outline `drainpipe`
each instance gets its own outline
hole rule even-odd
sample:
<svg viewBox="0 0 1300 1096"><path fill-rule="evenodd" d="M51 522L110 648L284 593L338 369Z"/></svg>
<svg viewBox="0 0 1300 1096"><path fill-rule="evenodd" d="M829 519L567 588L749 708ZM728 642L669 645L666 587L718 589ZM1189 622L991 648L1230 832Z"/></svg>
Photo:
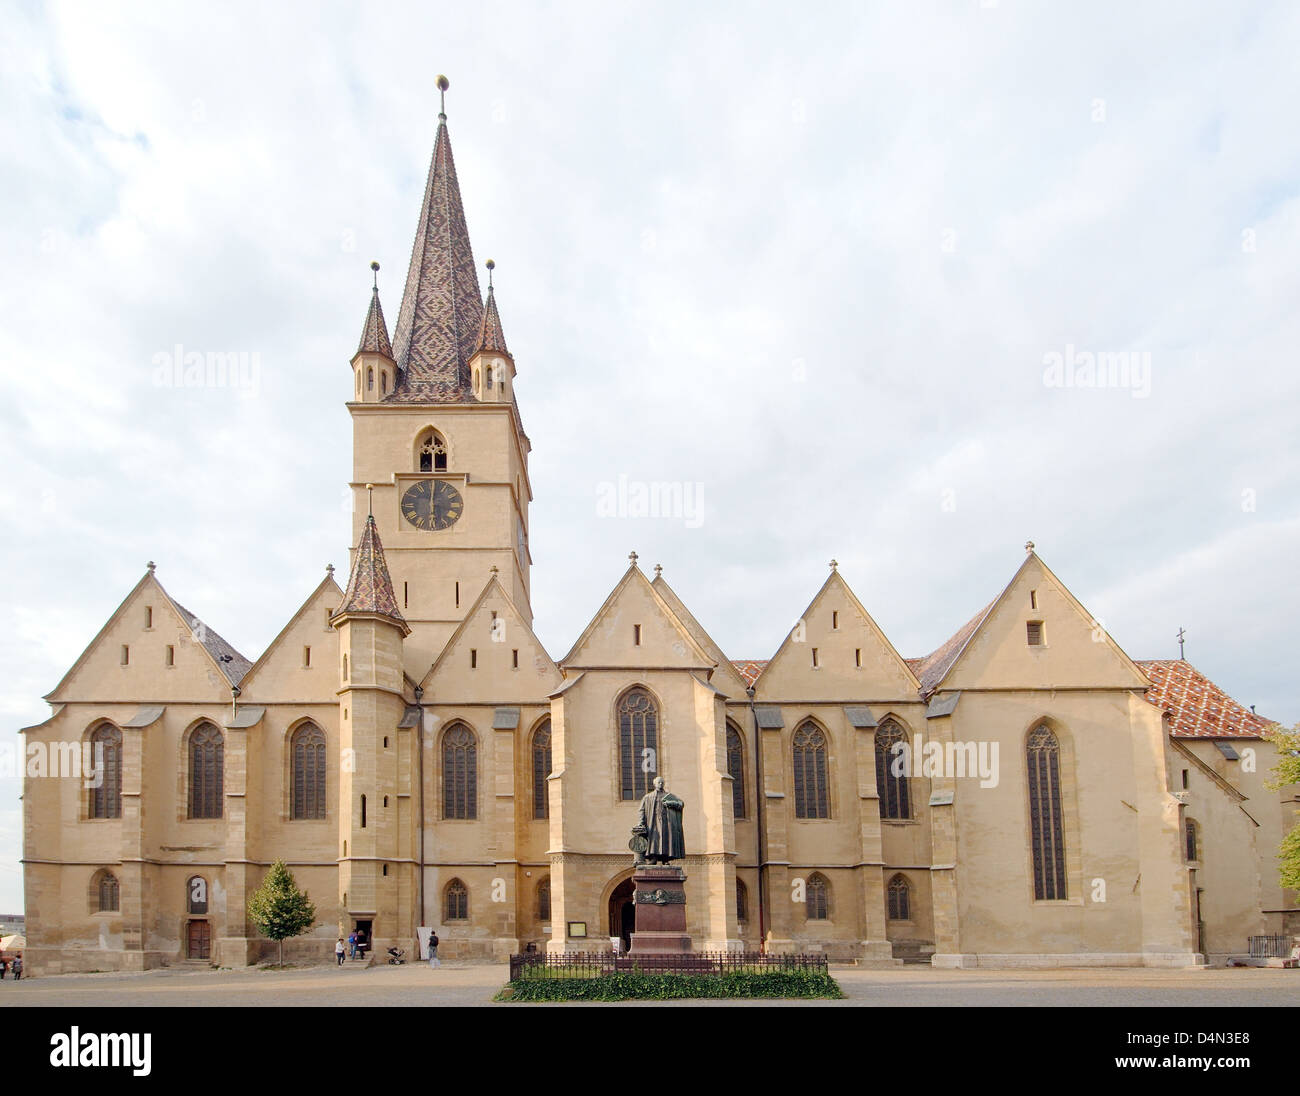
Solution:
<svg viewBox="0 0 1300 1096"><path fill-rule="evenodd" d="M746 690L751 718L752 732L755 744L755 771L758 883L758 913L760 950L766 952L766 940L765 827L764 823L765 791L762 764L761 730L758 725L754 702L755 690L751 685Z"/></svg>
<svg viewBox="0 0 1300 1096"><path fill-rule="evenodd" d="M423 725L424 709L422 704L423 688L417 685L414 690L415 703L419 708L419 717L417 723L417 771L419 784L418 798L418 851L419 873L418 885L420 920L420 925L426 925L425 886L425 829L423 739Z"/></svg>

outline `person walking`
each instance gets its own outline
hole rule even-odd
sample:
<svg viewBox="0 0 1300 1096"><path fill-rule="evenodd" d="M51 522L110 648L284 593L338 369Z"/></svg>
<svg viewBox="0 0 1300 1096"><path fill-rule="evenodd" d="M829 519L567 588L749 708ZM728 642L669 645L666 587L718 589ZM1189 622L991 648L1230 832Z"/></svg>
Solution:
<svg viewBox="0 0 1300 1096"><path fill-rule="evenodd" d="M8 965L6 960L0 957L0 980L4 980Z"/></svg>
<svg viewBox="0 0 1300 1096"><path fill-rule="evenodd" d="M335 947L335 953L338 966L343 966L345 958L345 950L344 941L341 936L337 941Z"/></svg>
<svg viewBox="0 0 1300 1096"><path fill-rule="evenodd" d="M16 955L11 964L14 975L14 980L17 981L21 979L23 968L22 958L21 955Z"/></svg>
<svg viewBox="0 0 1300 1096"><path fill-rule="evenodd" d="M429 961L430 969L435 969L441 966L441 962L437 954L437 950L440 942L436 932L431 932L428 943L429 951Z"/></svg>
<svg viewBox="0 0 1300 1096"><path fill-rule="evenodd" d="M354 930L349 933L347 940L349 948L349 959L355 959L357 952L357 932Z"/></svg>

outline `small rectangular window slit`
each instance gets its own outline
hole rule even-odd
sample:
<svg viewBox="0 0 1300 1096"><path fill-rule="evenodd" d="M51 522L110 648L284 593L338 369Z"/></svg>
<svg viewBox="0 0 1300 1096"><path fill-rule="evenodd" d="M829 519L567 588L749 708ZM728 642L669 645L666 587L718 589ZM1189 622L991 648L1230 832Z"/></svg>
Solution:
<svg viewBox="0 0 1300 1096"><path fill-rule="evenodd" d="M121 665L125 666L129 664L129 645L122 645L121 650Z"/></svg>
<svg viewBox="0 0 1300 1096"><path fill-rule="evenodd" d="M310 668L311 664L311 646L304 646L303 651L303 664L304 668Z"/></svg>
<svg viewBox="0 0 1300 1096"><path fill-rule="evenodd" d="M819 654L818 649L814 647L811 649L812 659L812 668L819 668Z"/></svg>
<svg viewBox="0 0 1300 1096"><path fill-rule="evenodd" d="M519 653L517 649L512 649L512 669L518 669L519 663Z"/></svg>
<svg viewBox="0 0 1300 1096"><path fill-rule="evenodd" d="M470 649L470 665L471 669L475 669L477 666L477 649Z"/></svg>
<svg viewBox="0 0 1300 1096"><path fill-rule="evenodd" d="M855 666L859 668L862 666L861 649L857 648L855 651Z"/></svg>
<svg viewBox="0 0 1300 1096"><path fill-rule="evenodd" d="M1030 590L1030 601L1032 610L1037 610L1038 607L1036 595L1036 590Z"/></svg>
<svg viewBox="0 0 1300 1096"><path fill-rule="evenodd" d="M832 611L832 629L837 630L838 628L838 611Z"/></svg>
<svg viewBox="0 0 1300 1096"><path fill-rule="evenodd" d="M166 645L165 661L165 665L171 667L175 665L174 657L175 649L173 645Z"/></svg>
<svg viewBox="0 0 1300 1096"><path fill-rule="evenodd" d="M639 646L641 645L641 624L634 624L634 645Z"/></svg>

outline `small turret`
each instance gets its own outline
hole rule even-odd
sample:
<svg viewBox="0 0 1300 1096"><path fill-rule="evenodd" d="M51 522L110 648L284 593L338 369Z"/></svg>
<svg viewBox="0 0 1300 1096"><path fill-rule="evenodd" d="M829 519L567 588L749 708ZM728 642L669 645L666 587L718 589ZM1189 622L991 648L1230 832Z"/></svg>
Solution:
<svg viewBox="0 0 1300 1096"><path fill-rule="evenodd" d="M395 389L397 369L379 297L377 282L378 262L371 262L375 280L359 346L352 360L354 375L354 401L372 403L385 399Z"/></svg>
<svg viewBox="0 0 1300 1096"><path fill-rule="evenodd" d="M495 266L494 260L489 259L486 264L489 274L489 288L474 354L470 360L471 383L474 395L481 402L507 403L512 402L515 366L507 347L495 298L492 276Z"/></svg>

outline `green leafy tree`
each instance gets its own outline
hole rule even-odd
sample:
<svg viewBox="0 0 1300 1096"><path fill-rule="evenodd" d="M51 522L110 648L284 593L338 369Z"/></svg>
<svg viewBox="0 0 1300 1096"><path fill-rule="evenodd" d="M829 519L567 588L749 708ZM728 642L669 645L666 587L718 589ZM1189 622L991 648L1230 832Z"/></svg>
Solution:
<svg viewBox="0 0 1300 1096"><path fill-rule="evenodd" d="M1277 747L1278 760L1271 770L1274 778L1266 783L1270 789L1279 790L1289 785L1300 784L1300 722L1295 727L1287 729L1275 723L1263 736ZM1281 885L1287 889L1300 891L1300 819L1284 837L1279 849Z"/></svg>
<svg viewBox="0 0 1300 1096"><path fill-rule="evenodd" d="M306 892L299 890L292 874L282 860L277 860L270 869L261 887L249 897L247 908L249 918L263 935L279 943L279 966L283 967L283 940L306 933L316 922L316 909Z"/></svg>

